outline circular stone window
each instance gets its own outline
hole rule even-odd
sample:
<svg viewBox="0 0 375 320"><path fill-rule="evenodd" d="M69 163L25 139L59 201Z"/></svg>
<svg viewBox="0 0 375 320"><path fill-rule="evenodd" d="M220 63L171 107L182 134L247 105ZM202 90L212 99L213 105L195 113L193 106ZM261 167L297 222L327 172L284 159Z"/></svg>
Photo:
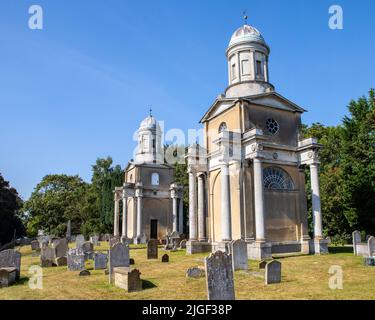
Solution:
<svg viewBox="0 0 375 320"><path fill-rule="evenodd" d="M266 125L269 132L274 135L278 133L279 129L279 124L273 119L269 119L266 121Z"/></svg>

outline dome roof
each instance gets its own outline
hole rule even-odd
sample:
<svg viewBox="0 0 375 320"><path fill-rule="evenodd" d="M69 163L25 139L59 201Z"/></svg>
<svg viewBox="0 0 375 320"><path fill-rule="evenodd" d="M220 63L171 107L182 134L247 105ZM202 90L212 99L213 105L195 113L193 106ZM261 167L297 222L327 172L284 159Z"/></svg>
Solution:
<svg viewBox="0 0 375 320"><path fill-rule="evenodd" d="M152 116L149 116L143 120L140 125L139 130L154 130L161 131L161 130L160 126L157 120Z"/></svg>
<svg viewBox="0 0 375 320"><path fill-rule="evenodd" d="M260 43L266 45L265 41L262 35L261 34L255 27L245 24L234 32L231 38L229 45L230 47L236 44L246 42L255 42Z"/></svg>

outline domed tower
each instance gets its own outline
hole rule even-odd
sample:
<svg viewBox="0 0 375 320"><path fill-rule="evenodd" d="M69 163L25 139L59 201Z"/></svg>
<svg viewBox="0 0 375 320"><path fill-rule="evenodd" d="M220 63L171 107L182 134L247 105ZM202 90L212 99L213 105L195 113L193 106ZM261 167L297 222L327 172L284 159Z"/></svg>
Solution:
<svg viewBox="0 0 375 320"><path fill-rule="evenodd" d="M160 164L163 163L163 155L161 145L161 141L162 131L160 126L157 120L151 115L142 121L139 128L137 132L138 136L138 145L136 154L135 159L135 164L149 164L156 163Z"/></svg>
<svg viewBox="0 0 375 320"><path fill-rule="evenodd" d="M242 97L274 91L274 87L269 83L268 62L268 58L270 53L270 49L259 31L246 23L234 32L232 36L226 52L228 63L228 77L229 85L226 90L226 98Z"/></svg>

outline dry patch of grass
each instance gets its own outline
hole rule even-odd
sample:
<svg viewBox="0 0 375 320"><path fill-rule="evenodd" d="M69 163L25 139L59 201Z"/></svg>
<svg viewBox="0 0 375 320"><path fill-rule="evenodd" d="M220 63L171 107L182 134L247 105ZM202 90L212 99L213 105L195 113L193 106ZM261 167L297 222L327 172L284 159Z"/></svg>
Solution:
<svg viewBox="0 0 375 320"><path fill-rule="evenodd" d="M203 258L208 254L186 255L185 251L169 252L170 263L161 263L161 257L165 252L159 248L159 260L147 260L145 246L132 247L130 254L135 261L134 267L140 270L144 288L141 292L128 293L108 283L108 277L103 270L92 270L92 263L88 261L86 268L90 270L92 276L84 277L79 277L77 272L69 272L66 267L43 268L43 290L31 290L28 285L29 269L30 265L39 265L39 257L33 257L30 247L21 248L22 260L21 280L15 286L0 289L0 299L46 299L50 300L61 299L69 300L74 299L150 299L154 300L169 299L206 299L206 288L205 279L187 279L184 274L188 268L194 266L204 266ZM249 261L249 272L235 271L235 280L236 298L253 300L260 299L375 299L375 268L362 266L362 261L360 257L354 257L352 253L335 253L330 255L318 256L301 256L278 259L282 262L282 283L265 287L264 280L253 272L259 273L258 263L254 261ZM328 285L329 279L332 275L328 274L329 268L334 265L341 266L344 277L344 285L343 290L331 290ZM108 244L102 243L96 250L108 251Z"/></svg>

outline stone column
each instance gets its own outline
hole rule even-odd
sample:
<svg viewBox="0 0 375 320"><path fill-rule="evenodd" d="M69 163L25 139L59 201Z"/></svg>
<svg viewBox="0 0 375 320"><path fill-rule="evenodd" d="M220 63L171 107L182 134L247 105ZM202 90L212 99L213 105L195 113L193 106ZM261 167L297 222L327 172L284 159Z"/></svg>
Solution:
<svg viewBox="0 0 375 320"><path fill-rule="evenodd" d="M319 181L318 168L318 164L311 164L310 167L311 180L312 202L312 206L314 226L314 238L317 240L322 239L322 224L321 205L320 198Z"/></svg>
<svg viewBox="0 0 375 320"><path fill-rule="evenodd" d="M137 206L137 238L141 238L142 236L142 200L143 196L142 189L138 189L136 190Z"/></svg>
<svg viewBox="0 0 375 320"><path fill-rule="evenodd" d="M123 238L127 238L127 197L123 197L123 204L122 221L122 236Z"/></svg>
<svg viewBox="0 0 375 320"><path fill-rule="evenodd" d="M203 242L207 241L206 237L205 226L205 197L204 178L204 174L200 173L199 175L198 173L198 240L202 242Z"/></svg>
<svg viewBox="0 0 375 320"><path fill-rule="evenodd" d="M179 213L178 226L179 224L178 230L180 234L183 234L184 230L183 229L183 193L181 193L181 196L179 200Z"/></svg>
<svg viewBox="0 0 375 320"><path fill-rule="evenodd" d="M175 195L176 191L175 190L171 191L174 192L172 199L173 199L173 217L172 215L173 221L173 232L177 232L177 214L178 208L177 203L178 199L176 193Z"/></svg>
<svg viewBox="0 0 375 320"><path fill-rule="evenodd" d="M229 171L229 163L223 162L221 166L221 221L222 237L222 241L228 241L232 240L231 229L231 211L230 194Z"/></svg>
<svg viewBox="0 0 375 320"><path fill-rule="evenodd" d="M194 174L192 170L190 168L189 173L189 236L190 240L197 240L197 223L196 204L196 179Z"/></svg>
<svg viewBox="0 0 375 320"><path fill-rule="evenodd" d="M263 183L263 172L261 160L258 158L254 158L253 162L254 170L254 192L255 214L255 221L256 241L261 242L265 242L265 236L264 213L264 206Z"/></svg>
<svg viewBox="0 0 375 320"><path fill-rule="evenodd" d="M114 203L115 201L114 214L114 236L119 236L119 200L116 193L115 192L115 196Z"/></svg>

